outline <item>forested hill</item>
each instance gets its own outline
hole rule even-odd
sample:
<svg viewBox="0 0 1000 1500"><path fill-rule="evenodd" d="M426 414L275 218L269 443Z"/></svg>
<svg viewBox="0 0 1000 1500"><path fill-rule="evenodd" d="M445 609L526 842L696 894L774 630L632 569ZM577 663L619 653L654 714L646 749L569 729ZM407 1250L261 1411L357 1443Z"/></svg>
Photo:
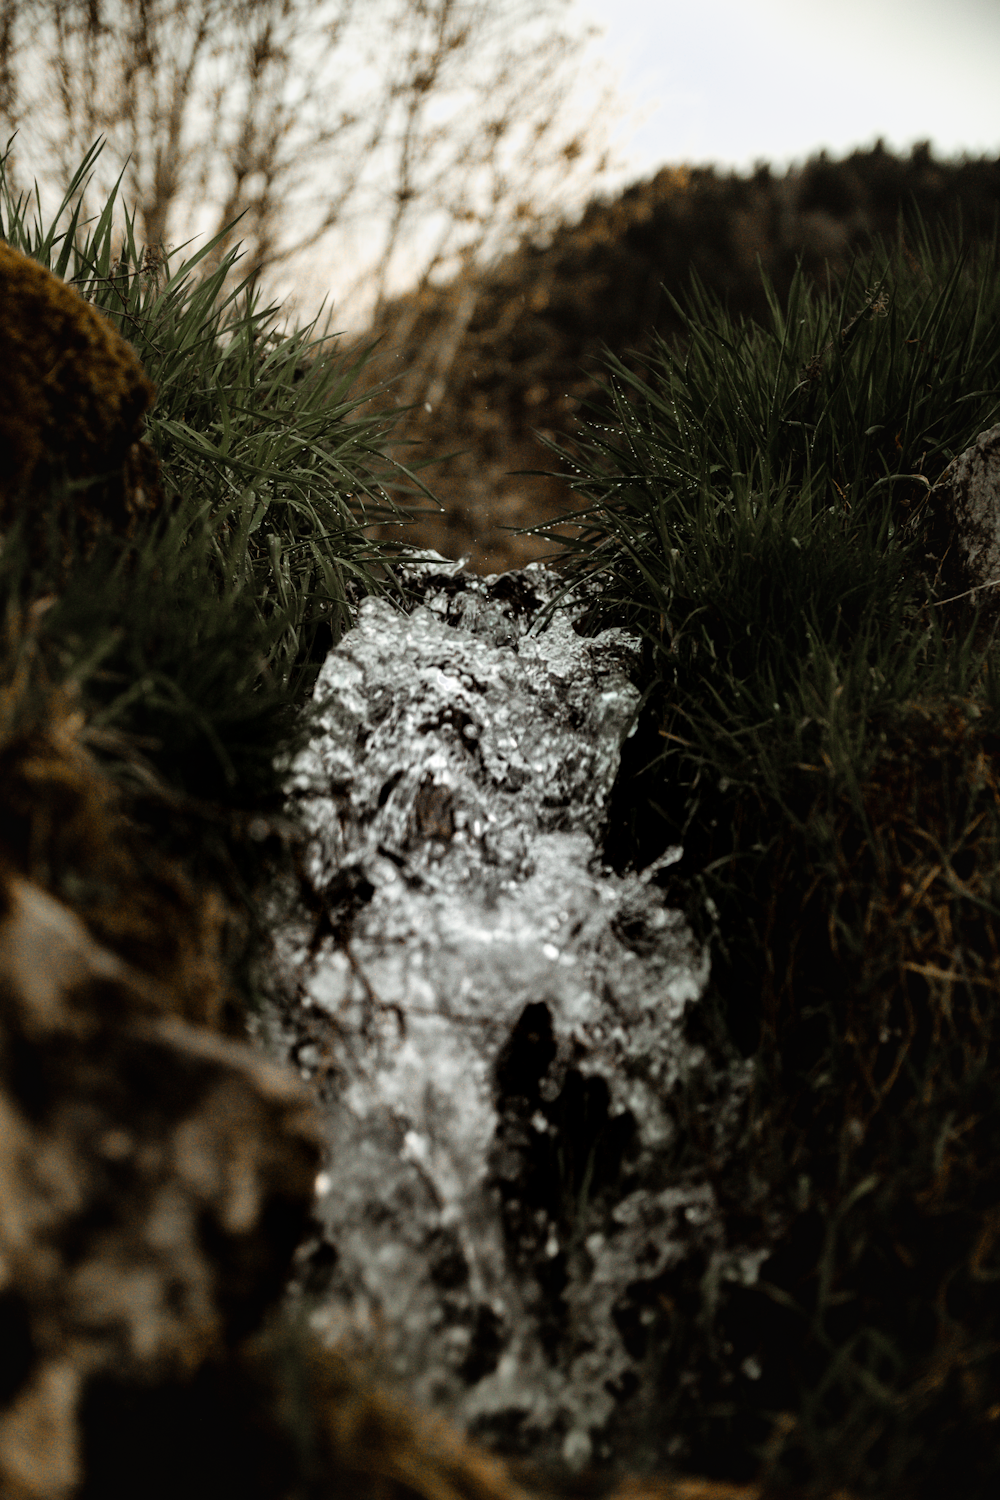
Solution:
<svg viewBox="0 0 1000 1500"><path fill-rule="evenodd" d="M593 392L603 346L621 355L647 346L652 330L669 337L681 328L666 292L684 298L694 270L708 290L723 295L732 313L761 317L766 306L757 261L784 297L799 256L812 276L836 275L875 236L916 235L918 217L930 226L943 222L969 236L996 235L1000 202L1000 159L937 160L926 144L898 157L879 144L836 161L823 153L779 176L763 163L751 175L723 174L712 168L667 167L612 199L593 200L578 220L561 225L544 243L527 240L491 269L418 290L391 303L368 336L382 338L374 373L397 378L393 390L397 403L416 406L408 431L430 453L467 452L428 471L427 480L446 506L446 514L423 525L412 538L455 556L471 551L473 566L494 572L544 548L509 536L503 527L528 525L571 505L565 486L539 478L511 477L510 470L553 467L553 457L533 436L570 437L582 402Z"/></svg>

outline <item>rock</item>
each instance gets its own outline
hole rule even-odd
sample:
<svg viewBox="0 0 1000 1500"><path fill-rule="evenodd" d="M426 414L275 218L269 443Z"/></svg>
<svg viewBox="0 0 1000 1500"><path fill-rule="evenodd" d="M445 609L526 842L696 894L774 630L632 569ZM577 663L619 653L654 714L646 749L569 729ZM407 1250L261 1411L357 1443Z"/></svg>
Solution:
<svg viewBox="0 0 1000 1500"><path fill-rule="evenodd" d="M14 517L23 514L38 525L33 537L37 548L47 543L48 534L36 512L39 496L62 478L100 481L72 494L73 513L85 546L103 529L129 536L138 518L154 509L161 499L156 457L141 439L142 419L156 395L135 351L102 314L47 268L0 240L0 530L6 530ZM58 522L63 534L68 532L70 514L61 509Z"/></svg>
<svg viewBox="0 0 1000 1500"><path fill-rule="evenodd" d="M23 671L0 682L0 1494L53 1500L74 1494L101 1455L95 1412L128 1405L122 1392L166 1392L191 1380L212 1360L221 1363L280 1297L312 1197L318 1154L310 1100L295 1077L267 1062L248 1044L218 1035L232 986L222 957L224 914L219 894L196 886L165 857L148 848L86 744L85 719L70 690L28 691ZM6 641L15 662L31 651L27 641Z"/></svg>
<svg viewBox="0 0 1000 1500"><path fill-rule="evenodd" d="M242 921L216 890L196 880L178 862L161 854L143 835L113 782L103 773L90 748L87 720L72 684L58 691L21 669L0 680L0 869L40 886L82 920L93 940L157 983L172 1012L195 1024L222 1030L225 1014L235 1009L237 997L226 966L225 950L240 939ZM19 620L9 610L3 642L12 662L34 661L40 645L33 626L46 606L44 600Z"/></svg>
<svg viewBox="0 0 1000 1500"><path fill-rule="evenodd" d="M703 1152L723 1158L750 1078L745 1064L720 1069L684 1032L708 980L708 958L656 884L657 869L621 877L602 867L600 851L610 790L639 698L627 675L636 643L618 629L588 641L572 628L582 600L546 616L562 582L542 567L476 580L433 558L405 575L420 602L409 615L376 598L363 603L357 624L327 659L316 686L319 732L291 769L290 789L314 837L305 872L311 910L278 928L277 1009L266 1029L271 1044L293 1057L322 1094L326 1154L315 1241L300 1280L321 1297L316 1321L332 1339L381 1351L408 1392L502 1450L579 1468L594 1460L662 1464L683 1441L658 1422L655 1383L647 1378L645 1334L662 1274L685 1260L698 1264L713 1286L752 1282L766 1251L730 1243L705 1163L693 1167L677 1123L679 1095L700 1087L716 1100Z"/></svg>
<svg viewBox="0 0 1000 1500"><path fill-rule="evenodd" d="M3 883L0 931L0 1347L4 1348L0 1413L0 1489L6 1494L53 1498L73 1494L84 1475L82 1410L96 1381L147 1389L167 1385L189 1375L258 1323L281 1289L311 1193L317 1160L308 1102L294 1080L251 1050L170 1015L169 995L94 941L79 917L34 884L9 873Z"/></svg>
<svg viewBox="0 0 1000 1500"><path fill-rule="evenodd" d="M974 443L949 464L935 487L935 498L941 504L957 548L959 568L956 585L971 590L974 604L982 604L995 613L996 588L1000 583L1000 424L978 435Z"/></svg>

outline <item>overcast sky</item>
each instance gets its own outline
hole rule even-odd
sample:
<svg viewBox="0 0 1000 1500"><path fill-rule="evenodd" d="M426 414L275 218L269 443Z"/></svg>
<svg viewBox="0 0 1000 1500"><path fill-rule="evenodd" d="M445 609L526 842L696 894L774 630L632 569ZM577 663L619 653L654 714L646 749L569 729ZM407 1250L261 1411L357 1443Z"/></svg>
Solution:
<svg viewBox="0 0 1000 1500"><path fill-rule="evenodd" d="M761 158L781 166L825 147L836 155L883 137L889 149L901 150L929 138L937 154L1000 154L1000 0L578 0L580 15L590 14L606 33L596 52L617 67L624 97L646 110L646 122L629 142L619 142L632 168L624 177L645 175L667 162L711 162L745 169Z"/></svg>

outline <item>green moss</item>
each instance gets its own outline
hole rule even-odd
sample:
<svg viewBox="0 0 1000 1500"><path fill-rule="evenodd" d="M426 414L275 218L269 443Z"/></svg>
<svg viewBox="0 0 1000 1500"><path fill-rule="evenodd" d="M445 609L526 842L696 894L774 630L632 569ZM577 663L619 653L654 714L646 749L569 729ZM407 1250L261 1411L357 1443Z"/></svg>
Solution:
<svg viewBox="0 0 1000 1500"><path fill-rule="evenodd" d="M78 496L74 508L88 535L105 526L121 534L131 529L138 515L152 510L158 497L155 466L137 450L143 419L156 395L133 348L103 315L56 275L0 239L0 526L38 507L40 495L48 492L53 474L65 473L71 480L104 479Z"/></svg>

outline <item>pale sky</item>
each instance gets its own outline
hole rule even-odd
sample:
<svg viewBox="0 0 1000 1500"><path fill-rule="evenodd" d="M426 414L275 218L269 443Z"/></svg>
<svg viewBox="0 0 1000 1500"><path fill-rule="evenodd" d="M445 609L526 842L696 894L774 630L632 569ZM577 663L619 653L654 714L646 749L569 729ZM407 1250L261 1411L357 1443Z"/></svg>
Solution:
<svg viewBox="0 0 1000 1500"><path fill-rule="evenodd" d="M744 170L763 158L780 167L825 147L835 156L883 137L888 148L899 152L928 137L937 155L1000 155L1000 0L578 0L580 15L589 14L606 31L595 52L617 70L624 98L645 110L645 123L620 149L630 166L623 180L647 175L665 163L712 163Z"/></svg>

